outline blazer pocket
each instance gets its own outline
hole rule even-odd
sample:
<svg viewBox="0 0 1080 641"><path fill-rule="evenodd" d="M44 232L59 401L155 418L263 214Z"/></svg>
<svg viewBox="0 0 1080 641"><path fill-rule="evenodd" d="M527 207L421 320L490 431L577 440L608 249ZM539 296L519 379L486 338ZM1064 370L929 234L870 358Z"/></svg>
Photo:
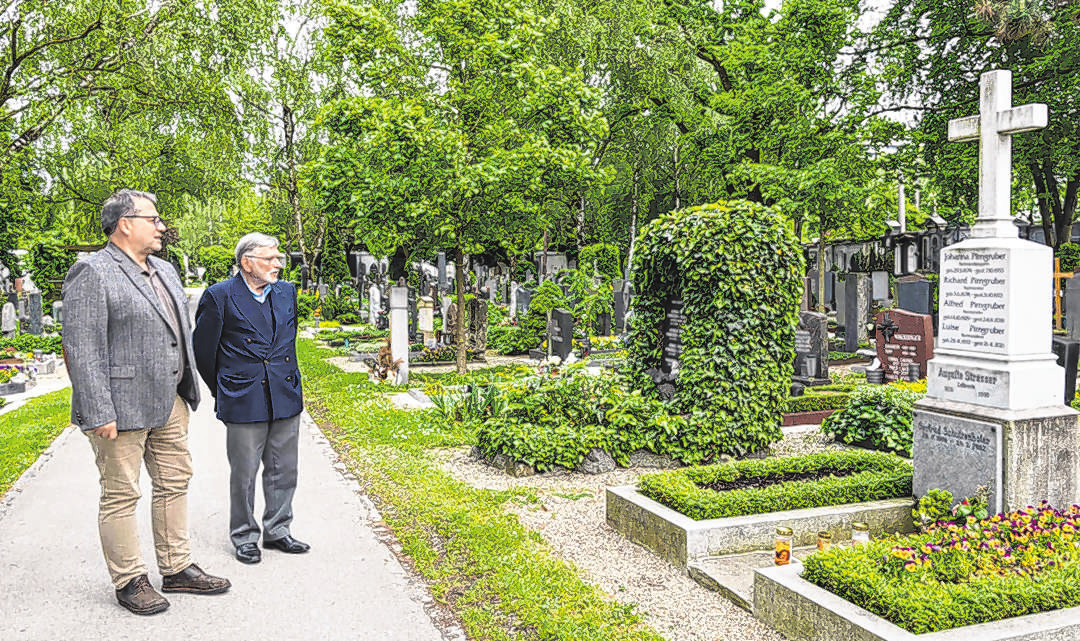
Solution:
<svg viewBox="0 0 1080 641"><path fill-rule="evenodd" d="M109 373L110 378L129 379L135 378L135 366L131 365L127 365L123 366L110 366Z"/></svg>
<svg viewBox="0 0 1080 641"><path fill-rule="evenodd" d="M245 377L227 374L218 374L218 386L226 395L233 396L237 396L241 395L255 383L255 379Z"/></svg>

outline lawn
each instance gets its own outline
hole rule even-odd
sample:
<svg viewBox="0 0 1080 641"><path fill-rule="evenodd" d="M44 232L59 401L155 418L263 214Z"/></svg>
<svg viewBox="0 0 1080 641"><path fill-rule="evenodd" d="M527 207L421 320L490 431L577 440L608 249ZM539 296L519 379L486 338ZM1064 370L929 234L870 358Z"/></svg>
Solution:
<svg viewBox="0 0 1080 641"><path fill-rule="evenodd" d="M574 567L556 558L539 535L526 529L505 508L508 502L534 500L529 489L501 491L478 490L456 481L437 467L428 451L433 448L471 444L476 438L460 427L445 428L433 411L395 410L385 398L386 386L369 383L365 374L348 374L321 360L334 353L305 340L298 347L304 378L308 408L373 499L419 573L426 578L436 599L450 606L459 617L470 639L485 640L538 639L626 641L661 641L661 637L642 623L635 609L617 603L581 579ZM456 384L474 377L424 375L425 384ZM494 375L490 371L477 373L474 380L487 381Z"/></svg>
<svg viewBox="0 0 1080 641"><path fill-rule="evenodd" d="M34 463L41 454L70 422L70 387L32 399L24 406L0 416L0 496L4 495L24 471Z"/></svg>

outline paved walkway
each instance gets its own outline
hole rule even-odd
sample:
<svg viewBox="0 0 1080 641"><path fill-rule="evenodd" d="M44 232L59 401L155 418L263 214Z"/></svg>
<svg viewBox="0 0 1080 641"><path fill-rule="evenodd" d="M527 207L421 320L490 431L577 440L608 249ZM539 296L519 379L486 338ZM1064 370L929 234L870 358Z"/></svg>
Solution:
<svg viewBox="0 0 1080 641"><path fill-rule="evenodd" d="M380 517L362 495L356 482L343 476L335 454L306 414L301 429L298 491L295 496L293 534L312 545L311 553L293 556L266 549L259 565L237 563L228 539L228 480L224 426L213 417L212 401L204 387L204 402L192 418L189 438L196 472L189 489L189 525L195 561L208 572L228 577L234 585L227 594L212 596L169 594L170 610L148 618L132 615L117 604L102 556L97 531L98 478L86 436L69 428L13 488L0 515L0 640L48 641L81 639L215 641L344 639L420 641L443 640L423 606L432 597L410 577L369 526ZM149 523L150 484L144 472L139 514L144 558L149 564L151 584L161 586L155 565ZM261 497L256 500L256 514L261 514Z"/></svg>

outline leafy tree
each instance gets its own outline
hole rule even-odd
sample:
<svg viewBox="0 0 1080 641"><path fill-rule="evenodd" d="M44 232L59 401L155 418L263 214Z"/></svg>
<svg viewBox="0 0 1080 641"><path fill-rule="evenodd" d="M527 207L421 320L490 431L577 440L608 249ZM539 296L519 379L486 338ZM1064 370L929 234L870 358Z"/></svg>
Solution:
<svg viewBox="0 0 1080 641"><path fill-rule="evenodd" d="M49 303L60 299L62 283L65 275L76 259L75 253L63 247L72 241L69 235L53 234L39 238L31 248L28 255L28 269L34 282L42 293L42 303Z"/></svg>
<svg viewBox="0 0 1080 641"><path fill-rule="evenodd" d="M319 161L308 169L312 184L327 211L355 222L356 236L374 250L432 251L436 246L454 247L457 305L464 310L464 258L498 244L498 230L535 229L542 209L538 205L547 189L585 183L594 176L589 155L579 141L604 134L607 126L596 110L596 94L579 78L542 59L543 38L556 24L527 11L518 0L504 3L487 0L437 0L410 7L392 1L381 7L355 5L345 0L325 0L331 23L326 32L331 55L355 69L360 79L360 94L332 102L320 118L331 138ZM455 330L460 345L464 342L463 314ZM457 354L458 372L465 372L465 351Z"/></svg>
<svg viewBox="0 0 1080 641"><path fill-rule="evenodd" d="M979 76L987 70L1005 68L1013 72L1013 104L1039 102L1048 104L1051 116L1048 128L1013 138L1014 177L1022 192L1032 191L1047 242L1055 247L1069 240L1069 229L1075 217L1080 184L1080 87L1075 80L1076 61L1080 55L1080 27L1075 3L1005 3L992 0L977 3L974 15L969 0L895 2L866 42L855 47L856 54L876 57L888 72L884 77L890 91L880 110L904 111L918 115L918 124L912 135L911 155L922 154L929 183L941 195L943 215L952 220L971 219L977 207L978 145L950 143L947 139L947 120L977 114L979 101Z"/></svg>

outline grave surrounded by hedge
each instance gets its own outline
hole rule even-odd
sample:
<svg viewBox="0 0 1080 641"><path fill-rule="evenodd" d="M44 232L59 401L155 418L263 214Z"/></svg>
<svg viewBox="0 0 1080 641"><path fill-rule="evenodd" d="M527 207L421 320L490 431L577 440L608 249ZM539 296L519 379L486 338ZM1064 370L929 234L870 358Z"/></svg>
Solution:
<svg viewBox="0 0 1080 641"><path fill-rule="evenodd" d="M759 204L736 200L680 210L661 216L644 227L637 241L633 273L636 295L627 362L642 390L670 399L670 412L687 416L687 432L675 435L693 454L682 459L703 463L721 454L746 455L780 438L781 415L790 386L794 357L794 334L805 266L800 245L777 212Z"/></svg>
<svg viewBox="0 0 1080 641"><path fill-rule="evenodd" d="M876 452L844 451L810 454L804 456L746 460L724 465L703 466L642 476L637 484L640 493L678 512L696 520L723 518L798 509L830 506L911 496L912 469L909 463L894 455ZM811 480L778 482L764 487L716 491L705 486L748 479L779 480L786 475L818 477Z"/></svg>

